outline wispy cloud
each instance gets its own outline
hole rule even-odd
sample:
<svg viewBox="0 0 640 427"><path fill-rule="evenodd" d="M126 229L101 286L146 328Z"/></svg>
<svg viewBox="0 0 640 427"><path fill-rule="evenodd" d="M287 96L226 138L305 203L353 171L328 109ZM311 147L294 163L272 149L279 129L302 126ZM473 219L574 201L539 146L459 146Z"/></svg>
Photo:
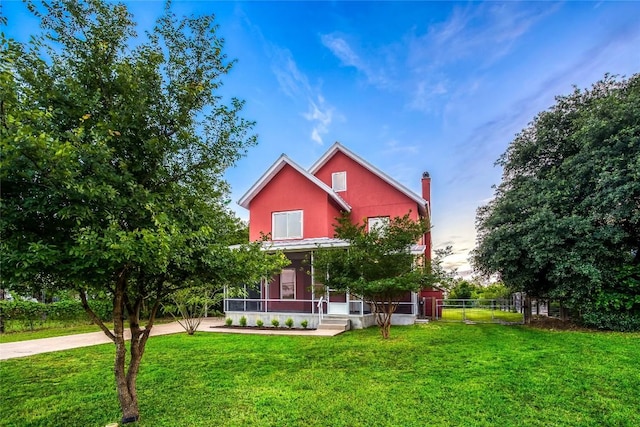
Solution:
<svg viewBox="0 0 640 427"><path fill-rule="evenodd" d="M376 88L398 93L403 98L407 109L432 114L441 114L448 99L456 93L452 88L465 87L470 96L473 92L480 75L514 50L518 41L540 21L557 10L561 6L554 4L490 3L455 7L445 20L431 24L421 31L416 27L409 29L401 39L390 44L364 47L359 43L360 35L337 32L321 35L321 42L340 62L342 66L355 68L364 78L364 82Z"/></svg>
<svg viewBox="0 0 640 427"><path fill-rule="evenodd" d="M279 84L280 89L289 97L294 98L303 94L311 91L307 77L299 70L289 51L284 49L273 47L272 66L272 70Z"/></svg>
<svg viewBox="0 0 640 427"><path fill-rule="evenodd" d="M382 151L383 155L395 154L399 153L411 155L419 154L420 150L420 147L416 145L406 145L402 144L398 141L395 138L386 142Z"/></svg>
<svg viewBox="0 0 640 427"><path fill-rule="evenodd" d="M262 43L263 49L267 55L271 59L270 68L277 81L280 90L295 103L304 104L303 111L299 114L311 124L311 129L309 133L309 138L319 144L323 144L323 135L327 134L333 121L336 116L335 109L325 98L319 86L311 84L308 77L299 67L290 50L276 45L265 38L260 28L252 23L242 10L238 9L237 13L241 16L244 24Z"/></svg>
<svg viewBox="0 0 640 427"><path fill-rule="evenodd" d="M330 126L334 118L334 113L335 109L327 102L320 89L310 84L309 80L306 74L299 69L290 51L286 49L270 45L272 60L271 68L279 84L280 89L291 99L297 101L303 101L306 105L306 111L300 114L313 125L310 134L310 139L319 144L323 144L323 135L327 134Z"/></svg>
<svg viewBox="0 0 640 427"><path fill-rule="evenodd" d="M381 88L389 86L389 80L384 71L385 68L376 63L378 55L366 59L357 53L344 36L338 33L322 34L321 39L322 44L330 50L341 62L343 66L355 68L366 77L367 83Z"/></svg>
<svg viewBox="0 0 640 427"><path fill-rule="evenodd" d="M311 139L319 144L324 144L321 135L328 133L328 128L332 121L333 117L333 108L327 106L323 96L319 95L316 101L310 100L309 105L310 111L304 114L303 117L314 124L311 136Z"/></svg>
<svg viewBox="0 0 640 427"><path fill-rule="evenodd" d="M432 67L471 58L479 60L477 65L488 66L511 51L514 42L523 36L538 22L558 9L560 4L528 4L525 8L522 3L491 3L474 4L463 7L455 7L448 20L430 26L424 34L415 34L409 38L409 64L420 69L424 68L426 62Z"/></svg>
<svg viewBox="0 0 640 427"><path fill-rule="evenodd" d="M407 108L430 113L446 105L446 99L453 95L449 87L464 87L471 96L479 77L495 64L513 51L518 41L533 28L535 24L556 11L560 5L538 4L528 4L524 8L522 3L484 3L455 8L447 20L431 25L422 33L417 33L415 29L406 36L408 77L406 90L410 95Z"/></svg>

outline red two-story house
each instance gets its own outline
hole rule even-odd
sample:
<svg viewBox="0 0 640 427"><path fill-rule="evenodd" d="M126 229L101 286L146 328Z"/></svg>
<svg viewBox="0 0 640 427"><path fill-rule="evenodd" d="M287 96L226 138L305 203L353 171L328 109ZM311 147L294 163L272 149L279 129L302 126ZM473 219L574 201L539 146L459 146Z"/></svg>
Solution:
<svg viewBox="0 0 640 427"><path fill-rule="evenodd" d="M249 210L249 232L251 241L259 240L263 234L270 236L270 240L263 243L266 251L282 250L292 263L277 276L264 281L257 288L249 287L245 298L225 298L224 309L227 317L237 323L242 316L246 317L249 325L254 325L259 318L267 326L275 317L282 325L287 318L292 318L297 326L304 319L312 329L329 316L347 317L352 328L361 328L376 324L367 304L351 295L332 291L321 286L315 286L312 274L314 249L326 247L347 247L347 242L334 238L335 219L344 211L350 212L354 221L367 221L369 228L384 222L389 218L409 214L415 219L430 217L430 177L426 172L422 178L422 195L416 194L339 143L335 143L309 170L305 170L283 154L238 201L239 205ZM419 308L419 295L411 294L402 302L393 318L393 324L411 324L416 320ZM424 254L431 259L431 241L429 232L410 249L416 254Z"/></svg>

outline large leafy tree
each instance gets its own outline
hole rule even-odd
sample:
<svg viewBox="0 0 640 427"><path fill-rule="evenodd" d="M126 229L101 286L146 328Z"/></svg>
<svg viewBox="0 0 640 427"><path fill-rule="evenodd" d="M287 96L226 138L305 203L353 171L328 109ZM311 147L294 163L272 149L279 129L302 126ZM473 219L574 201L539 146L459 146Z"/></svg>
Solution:
<svg viewBox="0 0 640 427"><path fill-rule="evenodd" d="M251 282L272 274L282 265L282 256L269 257L254 244L232 251L228 246L244 233L242 225L227 207L228 188L222 174L257 141L251 130L253 124L240 116L243 103L235 98L224 103L217 90L234 63L225 57L213 16L177 19L168 7L144 41L135 38L135 24L124 5L91 0L81 2L58 0L41 5L27 4L41 20L43 32L25 45L3 37L0 81L2 213L0 220L3 284L15 288L22 286L77 289L87 312L115 344L115 377L124 423L139 419L136 380L145 347L163 296L184 286L229 285ZM114 330L109 330L92 311L86 293L106 293L112 297ZM124 339L125 319L131 332L128 358Z"/></svg>
<svg viewBox="0 0 640 427"><path fill-rule="evenodd" d="M515 291L523 291L532 296L558 298L576 311L586 323L597 326L624 329L640 326L640 74L627 79L618 79L608 75L587 90L576 89L571 95L558 97L553 107L541 113L517 136L497 163L503 168L503 177L492 201L477 211L478 245L472 258L477 269L488 275L498 273L506 285Z"/></svg>
<svg viewBox="0 0 640 427"><path fill-rule="evenodd" d="M415 291L432 284L434 280L429 264L422 255L418 256L412 254L410 249L428 229L428 224L423 221L414 221L408 216L391 218L386 226L368 230L366 221L359 224L353 223L348 213L338 218L335 227L335 237L346 240L349 244L348 249L319 249L314 256L314 274L316 282L324 284L335 290L349 292L357 296L370 305L384 338L389 338L390 334L391 318L401 300L408 292Z"/></svg>

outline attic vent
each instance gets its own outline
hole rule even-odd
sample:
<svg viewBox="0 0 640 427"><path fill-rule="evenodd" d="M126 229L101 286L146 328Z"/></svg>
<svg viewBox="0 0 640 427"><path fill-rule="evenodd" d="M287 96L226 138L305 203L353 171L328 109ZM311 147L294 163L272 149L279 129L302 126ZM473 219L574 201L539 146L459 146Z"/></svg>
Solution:
<svg viewBox="0 0 640 427"><path fill-rule="evenodd" d="M332 173L332 189L337 192L347 191L346 175L346 171L342 171L344 172L338 172Z"/></svg>

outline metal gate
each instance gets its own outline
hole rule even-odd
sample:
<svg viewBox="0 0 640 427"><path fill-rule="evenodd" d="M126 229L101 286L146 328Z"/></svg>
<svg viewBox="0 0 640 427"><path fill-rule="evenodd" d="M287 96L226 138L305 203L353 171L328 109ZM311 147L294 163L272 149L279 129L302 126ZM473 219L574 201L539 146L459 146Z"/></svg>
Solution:
<svg viewBox="0 0 640 427"><path fill-rule="evenodd" d="M525 322L522 310L515 302L510 299L437 299L436 306L437 320L454 322L477 323L521 324Z"/></svg>

